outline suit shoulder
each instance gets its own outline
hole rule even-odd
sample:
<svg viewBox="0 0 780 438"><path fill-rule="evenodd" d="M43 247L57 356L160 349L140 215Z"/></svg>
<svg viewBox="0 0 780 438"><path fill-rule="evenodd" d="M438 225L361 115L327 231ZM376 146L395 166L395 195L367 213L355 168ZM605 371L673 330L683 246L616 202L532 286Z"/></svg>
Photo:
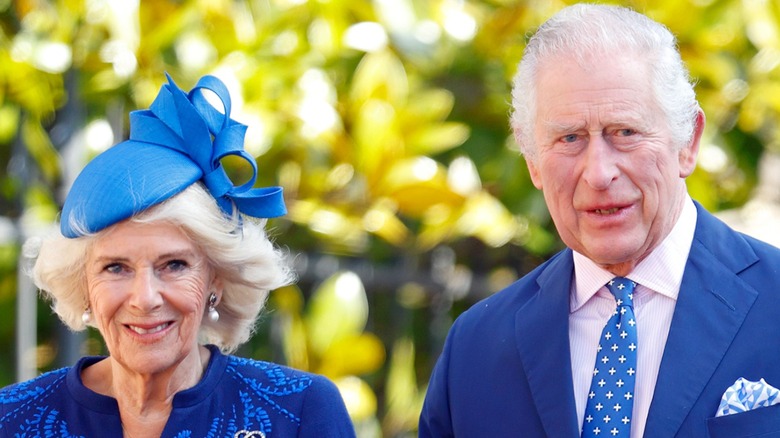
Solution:
<svg viewBox="0 0 780 438"><path fill-rule="evenodd" d="M557 269L556 265L565 257L571 257L571 252L567 249L556 254L534 269L503 289L479 301L459 316L459 320L465 321L482 318L492 318L504 314L512 315L539 291L538 279L544 275L550 275L551 271Z"/></svg>
<svg viewBox="0 0 780 438"><path fill-rule="evenodd" d="M756 258L753 262L747 265L744 270L739 271L739 276L744 280L753 285L764 293L773 292L769 295L779 296L774 288L766 288L761 286L767 283L773 284L780 280L780 270L777 269L780 264L780 249L770 244L747 235L741 234L740 235L752 250Z"/></svg>
<svg viewBox="0 0 780 438"><path fill-rule="evenodd" d="M771 258L776 260L780 259L780 248L777 247L771 244L759 239L743 233L739 233L743 239L747 242L760 257L765 258Z"/></svg>

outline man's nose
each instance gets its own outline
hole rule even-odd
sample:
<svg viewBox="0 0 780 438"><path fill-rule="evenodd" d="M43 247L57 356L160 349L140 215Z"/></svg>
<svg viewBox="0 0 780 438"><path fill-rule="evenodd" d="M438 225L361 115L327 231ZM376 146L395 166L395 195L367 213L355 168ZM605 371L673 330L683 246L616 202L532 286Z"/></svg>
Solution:
<svg viewBox="0 0 780 438"><path fill-rule="evenodd" d="M590 187L596 190L604 190L618 177L620 172L617 163L617 151L606 141L601 133L589 137L588 145L583 157L583 169L582 174L584 179Z"/></svg>

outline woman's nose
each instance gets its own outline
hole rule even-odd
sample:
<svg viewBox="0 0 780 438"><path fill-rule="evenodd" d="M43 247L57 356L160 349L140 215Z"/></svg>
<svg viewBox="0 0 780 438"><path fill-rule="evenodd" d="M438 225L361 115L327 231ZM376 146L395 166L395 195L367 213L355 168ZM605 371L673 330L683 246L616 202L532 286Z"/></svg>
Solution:
<svg viewBox="0 0 780 438"><path fill-rule="evenodd" d="M162 283L157 277L152 269L145 269L137 272L133 282L129 301L129 305L145 312L153 310L162 305Z"/></svg>

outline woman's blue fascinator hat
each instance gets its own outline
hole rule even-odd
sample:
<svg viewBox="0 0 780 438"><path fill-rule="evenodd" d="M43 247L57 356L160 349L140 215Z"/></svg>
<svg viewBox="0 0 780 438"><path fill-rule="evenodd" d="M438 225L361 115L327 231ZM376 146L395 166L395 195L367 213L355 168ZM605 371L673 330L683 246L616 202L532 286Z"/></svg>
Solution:
<svg viewBox="0 0 780 438"><path fill-rule="evenodd" d="M90 161L76 179L64 203L60 224L62 234L69 239L96 232L145 210L170 198L197 181L201 181L227 215L232 215L235 208L244 215L260 218L278 217L286 213L281 187L253 188L257 175L257 166L254 158L243 149L246 126L230 119L231 101L226 86L214 76L203 76L189 93L184 93L167 74L168 79L149 109L130 112L130 139L110 148ZM250 180L236 187L225 172L220 160L229 155L240 156L252 166L253 174ZM222 101L224 113L217 110L206 99L202 90L210 90Z"/></svg>

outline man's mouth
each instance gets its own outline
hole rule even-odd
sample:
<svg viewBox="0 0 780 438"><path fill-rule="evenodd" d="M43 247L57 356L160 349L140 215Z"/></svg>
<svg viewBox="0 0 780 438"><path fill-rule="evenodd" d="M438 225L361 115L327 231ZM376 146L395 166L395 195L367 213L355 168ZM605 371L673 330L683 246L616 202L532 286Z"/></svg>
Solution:
<svg viewBox="0 0 780 438"><path fill-rule="evenodd" d="M612 207L614 208L606 209L598 209L594 210L594 212L600 215L610 215L615 213L621 209L618 207Z"/></svg>

